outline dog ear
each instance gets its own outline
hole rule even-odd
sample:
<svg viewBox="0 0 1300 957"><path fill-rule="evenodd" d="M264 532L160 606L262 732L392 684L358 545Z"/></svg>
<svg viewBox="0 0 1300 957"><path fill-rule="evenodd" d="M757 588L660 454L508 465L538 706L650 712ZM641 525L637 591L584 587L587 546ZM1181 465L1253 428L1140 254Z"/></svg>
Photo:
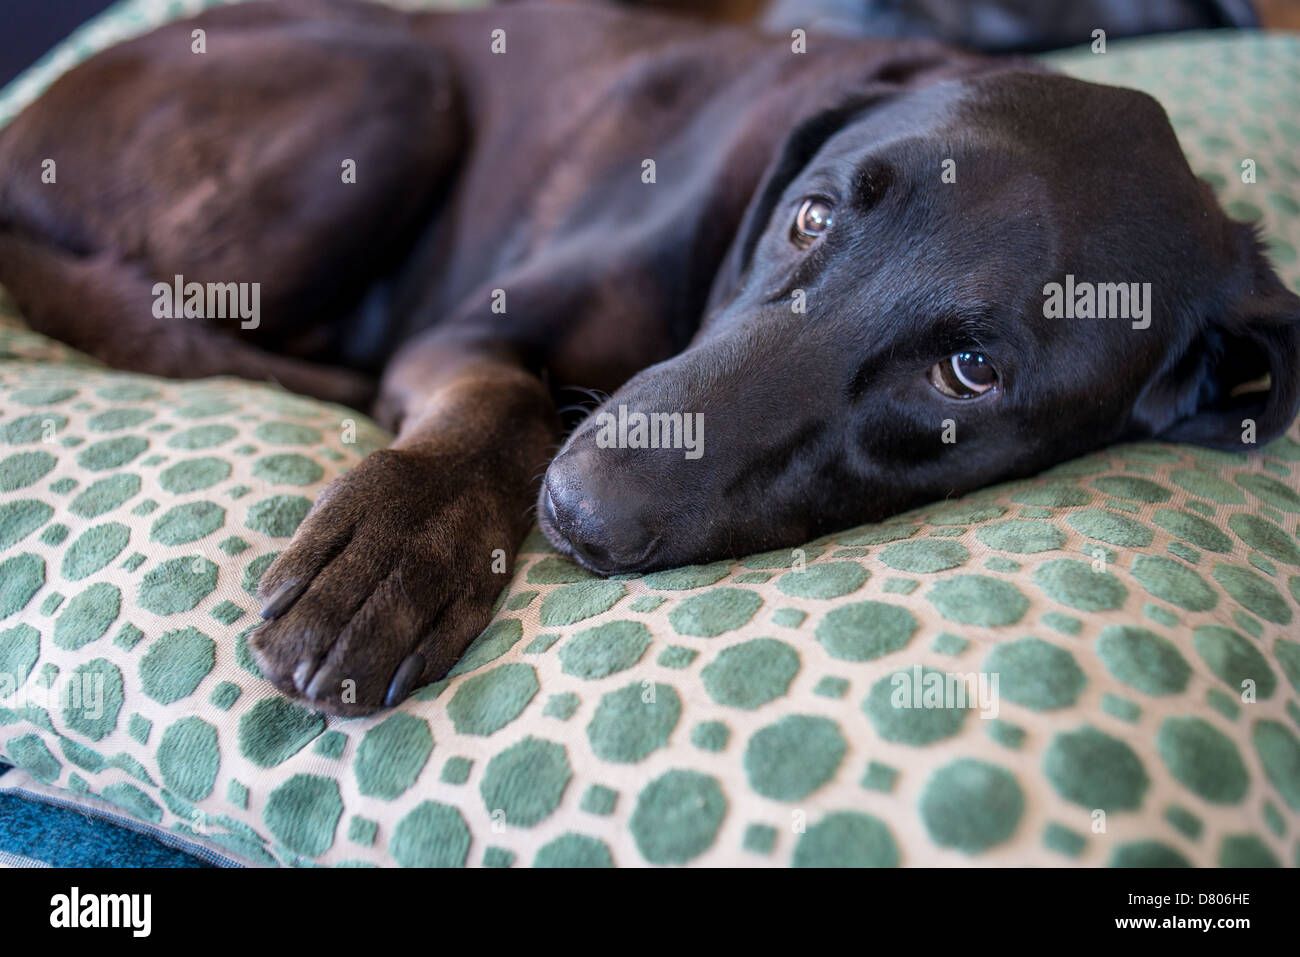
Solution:
<svg viewBox="0 0 1300 957"><path fill-rule="evenodd" d="M874 91L856 92L844 95L832 106L813 112L797 123L787 136L764 172L744 214L732 245L714 281L709 300L709 310L731 298L749 266L756 246L770 220L775 206L784 190L812 159L826 142L856 115L887 98L895 91L883 86Z"/></svg>
<svg viewBox="0 0 1300 957"><path fill-rule="evenodd" d="M1247 289L1216 316L1175 367L1139 399L1138 417L1151 419L1152 405L1163 405L1168 426L1156 432L1158 439L1183 442L1236 451L1249 451L1280 436L1292 424L1300 407L1300 298L1286 289L1267 261L1253 227L1239 227L1248 265Z"/></svg>

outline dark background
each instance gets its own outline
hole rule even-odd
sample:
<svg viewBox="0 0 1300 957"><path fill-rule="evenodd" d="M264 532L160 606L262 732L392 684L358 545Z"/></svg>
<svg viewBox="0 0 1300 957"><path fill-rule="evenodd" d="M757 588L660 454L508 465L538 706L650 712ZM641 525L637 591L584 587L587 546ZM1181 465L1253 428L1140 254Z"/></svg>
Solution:
<svg viewBox="0 0 1300 957"><path fill-rule="evenodd" d="M110 6L112 0L0 0L0 86L4 85L29 66L86 20Z"/></svg>

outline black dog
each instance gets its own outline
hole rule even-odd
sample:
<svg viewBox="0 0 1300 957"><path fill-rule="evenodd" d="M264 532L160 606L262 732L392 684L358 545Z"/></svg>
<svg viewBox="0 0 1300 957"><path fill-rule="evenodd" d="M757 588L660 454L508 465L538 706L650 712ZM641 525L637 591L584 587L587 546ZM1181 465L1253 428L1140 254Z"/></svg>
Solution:
<svg viewBox="0 0 1300 957"><path fill-rule="evenodd" d="M284 691L343 714L367 713L442 675L485 624L503 581L493 559L514 554L537 499L542 528L560 550L600 573L639 571L771 549L1045 467L1111 442L1152 436L1235 448L1279 435L1297 413L1300 304L1274 277L1250 228L1230 221L1187 166L1161 107L1150 97L926 44L782 37L597 8L513 6L473 13L408 15L365 4L292 2L223 8L105 52L68 74L0 134L0 275L33 325L122 368L173 376L242 375L375 410L399 438L331 485L263 580L266 622L253 637L263 672ZM260 312L248 322L158 317L176 275L188 283L260 283ZM567 385L614 393L564 444L552 388ZM46 159L56 160L56 182L41 181ZM1242 392L1268 372L1272 388Z"/></svg>

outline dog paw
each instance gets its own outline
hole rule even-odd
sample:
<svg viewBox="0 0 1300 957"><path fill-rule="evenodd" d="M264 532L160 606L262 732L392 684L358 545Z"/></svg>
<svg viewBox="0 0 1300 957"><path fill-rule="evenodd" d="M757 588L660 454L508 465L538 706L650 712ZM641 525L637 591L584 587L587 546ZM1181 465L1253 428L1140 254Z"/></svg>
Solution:
<svg viewBox="0 0 1300 957"><path fill-rule="evenodd" d="M265 622L250 634L250 647L263 674L284 693L331 713L355 717L398 704L414 689L442 677L490 619L492 604L506 580L491 567L494 549L513 555L512 531L481 488L466 480L466 470L426 455L398 450L377 451L325 489L288 547L266 571L259 586Z"/></svg>

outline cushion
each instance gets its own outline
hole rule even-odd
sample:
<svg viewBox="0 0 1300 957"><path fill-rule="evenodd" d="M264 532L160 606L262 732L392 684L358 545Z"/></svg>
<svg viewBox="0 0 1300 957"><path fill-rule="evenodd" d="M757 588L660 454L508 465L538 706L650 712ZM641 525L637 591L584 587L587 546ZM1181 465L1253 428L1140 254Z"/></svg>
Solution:
<svg viewBox="0 0 1300 957"><path fill-rule="evenodd" d="M493 620L446 679L420 690L400 707L365 719L336 719L284 699L258 673L245 641L256 620L255 584L323 486L387 438L360 413L232 379L177 382L113 371L23 328L10 306L0 331L0 757L18 766L19 788L121 813L243 863L344 865L1219 865L1300 864L1300 427L1249 456L1153 442L1112 448L1022 480L769 554L640 576L598 579L558 556L535 530L524 543ZM1048 60L1086 79L1143 87L1166 102L1189 155L1237 216L1262 220L1286 284L1300 290L1300 172L1290 158L1300 142L1300 37L1210 34L1112 44L1108 53L1070 52ZM90 48L201 4L124 3L7 92L0 117Z"/></svg>

